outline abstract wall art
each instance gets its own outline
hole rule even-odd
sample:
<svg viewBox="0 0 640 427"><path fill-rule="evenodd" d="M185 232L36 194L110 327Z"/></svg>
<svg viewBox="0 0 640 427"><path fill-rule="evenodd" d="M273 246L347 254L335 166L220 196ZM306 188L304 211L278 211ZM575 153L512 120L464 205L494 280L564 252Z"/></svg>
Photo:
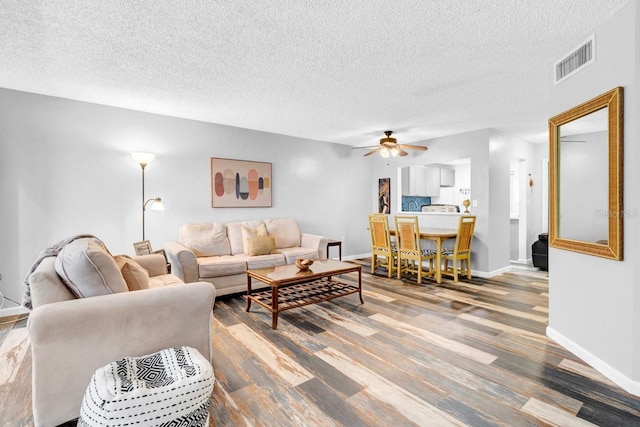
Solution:
<svg viewBox="0 0 640 427"><path fill-rule="evenodd" d="M217 158L211 158L211 202L213 208L226 207L272 207L272 181L271 177L272 163Z"/></svg>
<svg viewBox="0 0 640 427"><path fill-rule="evenodd" d="M378 185L378 213L390 214L390 202L391 198L390 189L390 178L380 178Z"/></svg>

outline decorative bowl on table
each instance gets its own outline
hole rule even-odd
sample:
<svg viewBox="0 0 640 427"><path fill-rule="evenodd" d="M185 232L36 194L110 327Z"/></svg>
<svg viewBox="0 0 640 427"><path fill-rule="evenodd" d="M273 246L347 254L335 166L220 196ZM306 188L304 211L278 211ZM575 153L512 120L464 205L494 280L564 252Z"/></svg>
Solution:
<svg viewBox="0 0 640 427"><path fill-rule="evenodd" d="M311 265L312 265L314 261L309 259L300 258L295 260L295 265L302 271L308 270Z"/></svg>

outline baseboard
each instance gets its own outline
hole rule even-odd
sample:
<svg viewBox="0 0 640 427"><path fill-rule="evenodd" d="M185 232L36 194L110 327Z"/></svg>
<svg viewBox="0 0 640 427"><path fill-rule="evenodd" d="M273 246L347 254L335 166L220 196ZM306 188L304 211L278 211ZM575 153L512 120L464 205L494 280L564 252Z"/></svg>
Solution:
<svg viewBox="0 0 640 427"><path fill-rule="evenodd" d="M15 306L17 307L13 307L0 309L0 318L5 317L24 314L28 314L29 312L28 310L21 306Z"/></svg>
<svg viewBox="0 0 640 427"><path fill-rule="evenodd" d="M587 363L629 393L640 397L640 381L634 380L623 374L582 347L549 326L546 329L546 335Z"/></svg>
<svg viewBox="0 0 640 427"><path fill-rule="evenodd" d="M500 269L494 270L489 272L483 271L472 270L472 276L474 276L482 278L491 278L510 271L510 267L508 266Z"/></svg>
<svg viewBox="0 0 640 427"><path fill-rule="evenodd" d="M513 264L519 264L528 265L532 263L532 259L519 259L515 260L510 260L510 263Z"/></svg>
<svg viewBox="0 0 640 427"><path fill-rule="evenodd" d="M364 258L369 258L373 255L370 253L366 254L365 252L365 254L351 255L347 256L343 256L343 260L354 260Z"/></svg>

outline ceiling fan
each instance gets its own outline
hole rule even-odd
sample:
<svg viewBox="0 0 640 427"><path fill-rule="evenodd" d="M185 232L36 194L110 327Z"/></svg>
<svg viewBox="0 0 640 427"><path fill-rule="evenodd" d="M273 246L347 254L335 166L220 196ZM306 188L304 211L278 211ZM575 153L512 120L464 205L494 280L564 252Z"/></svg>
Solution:
<svg viewBox="0 0 640 427"><path fill-rule="evenodd" d="M381 156L386 158L390 156L405 156L408 154L404 149L412 149L426 151L428 148L424 146L409 145L397 143L397 139L391 137L393 131L388 130L383 133L387 136L380 139L380 146L354 147L354 149L369 148L376 148L363 155L368 156L378 152L382 155Z"/></svg>

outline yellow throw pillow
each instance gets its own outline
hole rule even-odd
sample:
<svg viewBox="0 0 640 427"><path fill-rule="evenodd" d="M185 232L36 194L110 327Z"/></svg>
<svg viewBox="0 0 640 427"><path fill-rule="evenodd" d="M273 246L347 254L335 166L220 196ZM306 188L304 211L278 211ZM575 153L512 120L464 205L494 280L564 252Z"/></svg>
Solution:
<svg viewBox="0 0 640 427"><path fill-rule="evenodd" d="M129 291L133 291L145 289L149 289L149 275L146 269L141 266L128 256L124 255L119 255L114 257L114 258L127 285Z"/></svg>
<svg viewBox="0 0 640 427"><path fill-rule="evenodd" d="M275 253L275 239L272 237L265 236L267 237L255 237L248 239L246 243L244 248L245 254L250 256L265 255Z"/></svg>
<svg viewBox="0 0 640 427"><path fill-rule="evenodd" d="M267 228L264 224L260 224L255 230L242 226L242 243L244 250L244 254L249 256L262 255L267 255L275 252L276 248L276 244L274 238L269 236L267 233Z"/></svg>

